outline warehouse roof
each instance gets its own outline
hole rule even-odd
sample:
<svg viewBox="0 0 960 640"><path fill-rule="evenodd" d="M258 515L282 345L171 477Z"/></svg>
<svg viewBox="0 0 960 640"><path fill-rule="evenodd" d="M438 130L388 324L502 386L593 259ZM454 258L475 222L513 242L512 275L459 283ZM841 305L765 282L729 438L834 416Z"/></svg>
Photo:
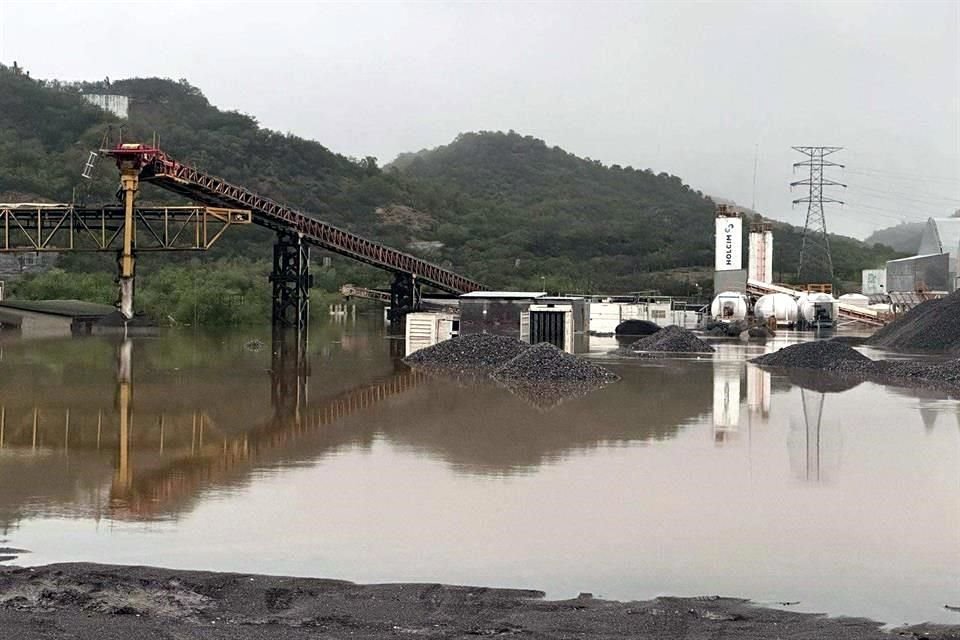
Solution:
<svg viewBox="0 0 960 640"><path fill-rule="evenodd" d="M960 218L929 218L924 229L918 254L922 255L948 253L955 258L960 252Z"/></svg>
<svg viewBox="0 0 960 640"><path fill-rule="evenodd" d="M514 299L520 299L539 298L547 295L546 292L531 292L509 291L476 291L460 295L461 298L491 298Z"/></svg>

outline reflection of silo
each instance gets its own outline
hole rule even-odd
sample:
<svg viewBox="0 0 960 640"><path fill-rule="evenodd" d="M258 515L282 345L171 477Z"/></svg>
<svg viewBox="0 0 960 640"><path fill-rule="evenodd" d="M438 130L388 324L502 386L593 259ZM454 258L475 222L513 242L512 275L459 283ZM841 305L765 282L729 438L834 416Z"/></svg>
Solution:
<svg viewBox="0 0 960 640"><path fill-rule="evenodd" d="M792 471L801 480L815 482L830 481L839 471L842 446L842 439L838 426L822 425L825 394L800 388L801 400L803 407L803 424L792 418L787 442Z"/></svg>
<svg viewBox="0 0 960 640"><path fill-rule="evenodd" d="M714 436L715 442L721 443L727 440L739 430L740 412L741 363L723 363L717 362L714 367L713 410Z"/></svg>
<svg viewBox="0 0 960 640"><path fill-rule="evenodd" d="M758 367L750 365L747 368L747 406L750 414L754 415L758 414L765 418L769 416L770 408L771 384L771 376L769 372L764 371Z"/></svg>

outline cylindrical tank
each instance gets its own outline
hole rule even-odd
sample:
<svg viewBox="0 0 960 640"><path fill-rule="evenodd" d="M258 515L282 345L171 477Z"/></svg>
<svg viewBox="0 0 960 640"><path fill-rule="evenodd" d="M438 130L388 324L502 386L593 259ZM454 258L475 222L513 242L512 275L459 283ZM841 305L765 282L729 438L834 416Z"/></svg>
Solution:
<svg viewBox="0 0 960 640"><path fill-rule="evenodd" d="M797 301L791 295L784 293L774 293L762 296L757 299L754 308L754 314L760 320L765 322L771 317L775 318L778 326L791 326L797 323L799 308Z"/></svg>
<svg viewBox="0 0 960 640"><path fill-rule="evenodd" d="M857 293L849 293L840 296L837 301L844 303L863 307L867 307L869 304L869 297L865 295Z"/></svg>
<svg viewBox="0 0 960 640"><path fill-rule="evenodd" d="M723 292L716 296L711 305L711 314L714 318L727 321L740 320L746 318L748 307L747 300L743 293L735 292Z"/></svg>
<svg viewBox="0 0 960 640"><path fill-rule="evenodd" d="M836 323L837 315L837 302L831 295L823 293L810 293L799 300L799 308L800 316L807 325L819 327L820 326L830 326Z"/></svg>

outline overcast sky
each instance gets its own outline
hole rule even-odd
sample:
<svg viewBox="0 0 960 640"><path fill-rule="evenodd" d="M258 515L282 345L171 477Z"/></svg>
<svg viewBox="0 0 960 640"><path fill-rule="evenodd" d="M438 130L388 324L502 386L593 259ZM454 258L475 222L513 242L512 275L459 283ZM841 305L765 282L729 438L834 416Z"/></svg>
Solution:
<svg viewBox="0 0 960 640"><path fill-rule="evenodd" d="M769 216L802 224L806 209L790 205L801 193L790 191L794 145L835 145L847 148L835 157L849 168L834 175L851 186L841 196L849 205L828 212L829 230L861 236L878 227L950 213L960 207L960 2L812 2L460 3L158 2L66 2L0 0L0 62L22 64L34 77L70 80L155 76L189 79L217 106L252 114L265 126L320 141L337 152L353 156L375 155L385 163L401 152L445 144L461 131L513 129L597 160L674 173L695 188L757 209ZM753 187L755 157L759 159L756 192Z"/></svg>

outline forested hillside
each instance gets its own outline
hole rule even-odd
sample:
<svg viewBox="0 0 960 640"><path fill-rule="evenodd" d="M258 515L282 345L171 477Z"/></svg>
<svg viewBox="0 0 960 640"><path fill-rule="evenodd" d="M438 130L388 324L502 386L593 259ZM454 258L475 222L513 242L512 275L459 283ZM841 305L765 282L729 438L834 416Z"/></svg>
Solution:
<svg viewBox="0 0 960 640"><path fill-rule="evenodd" d="M680 294L693 292L697 283L709 291L713 241L712 202L674 176L580 158L529 136L499 132L463 134L447 146L402 156L382 170L374 158L350 159L310 140L261 128L252 116L219 110L185 80L135 79L66 85L53 81L38 81L0 65L0 201L86 199L89 204L112 200L117 186L116 170L105 162L92 183L78 177L84 161L108 131L112 140L151 141L156 134L162 147L177 158L330 222L440 263L494 287L540 288L562 291L624 292L652 288ZM268 299L266 277L272 237L265 229L234 229L209 254L171 254L143 256L138 264L140 304L157 317L210 323L255 320ZM110 303L114 265L112 255L70 255L61 257L61 268L84 277L41 277L19 284L19 296L84 297ZM346 281L379 286L389 282L387 274L336 257L330 266L314 266L317 288L333 292ZM881 263L892 252L835 236L834 258L840 278L857 281L864 262ZM799 236L794 228L779 226L775 267L787 279L796 269ZM82 92L120 94L130 97L130 118L122 122L82 100ZM170 194L147 186L141 197L152 203L183 204Z"/></svg>
<svg viewBox="0 0 960 640"><path fill-rule="evenodd" d="M909 222L878 230L865 239L866 243L882 243L899 251L914 255L918 253L921 242L925 223L919 222Z"/></svg>
<svg viewBox="0 0 960 640"><path fill-rule="evenodd" d="M512 257L553 257L558 271L572 274L570 279L597 278L619 291L648 282L671 289L670 277L686 278L687 266L713 267L713 202L684 184L675 176L579 158L539 140L514 133L463 133L451 144L431 150L402 155L389 167L458 198L471 213L463 227L487 229L464 245L467 255L485 255L490 269L506 270ZM886 260L902 255L885 246L864 243L852 238L830 234L830 240L837 281L859 287L861 269L882 265ZM795 280L802 240L802 228L774 221L774 270L778 280L788 282ZM461 229L445 228L438 231L440 239L451 244L463 242ZM683 282L674 282L673 290L683 290Z"/></svg>

